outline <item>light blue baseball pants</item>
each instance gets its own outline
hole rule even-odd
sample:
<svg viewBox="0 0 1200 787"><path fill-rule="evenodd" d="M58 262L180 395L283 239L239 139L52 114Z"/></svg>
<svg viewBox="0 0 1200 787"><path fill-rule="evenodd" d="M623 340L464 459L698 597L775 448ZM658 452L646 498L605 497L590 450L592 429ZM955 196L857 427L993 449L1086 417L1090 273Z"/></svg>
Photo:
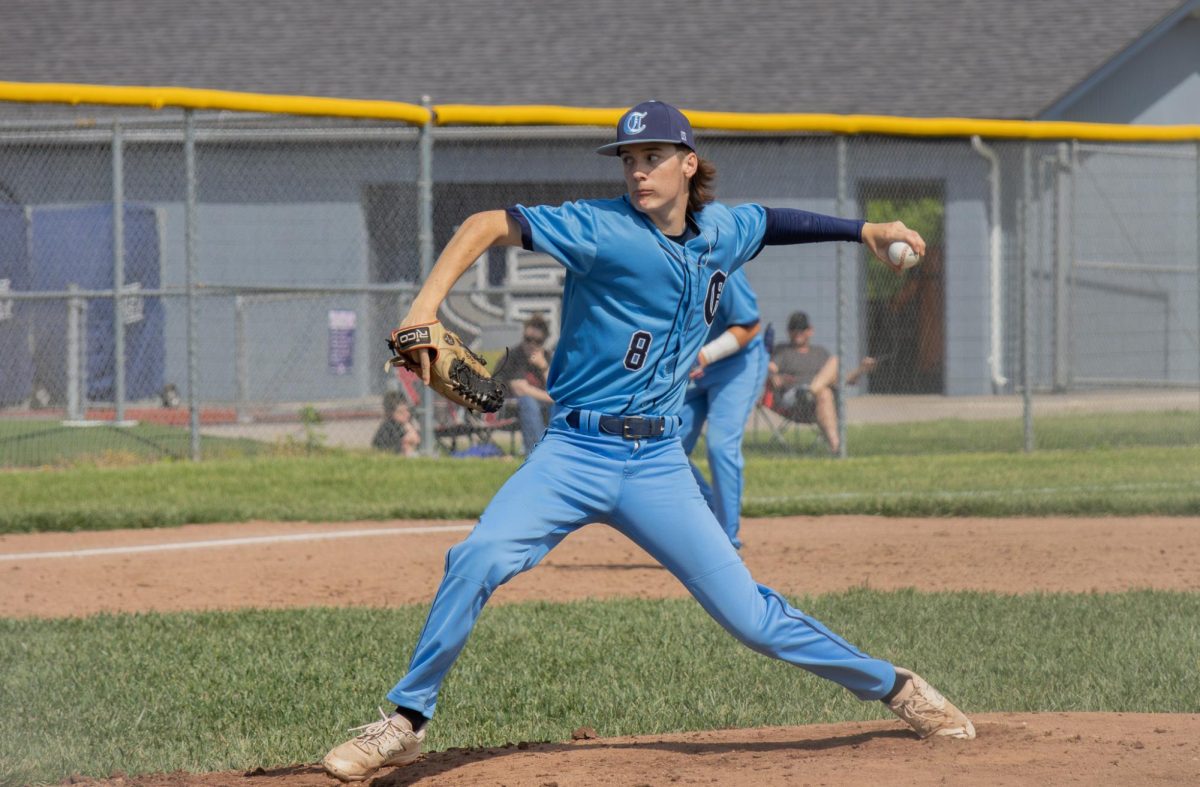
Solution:
<svg viewBox="0 0 1200 787"><path fill-rule="evenodd" d="M745 427L754 406L761 396L768 369L768 352L759 344L730 357L707 369L703 375L689 384L682 412L681 438L684 450L690 457L706 421L708 425L706 440L707 453L712 480L711 486L693 462L691 470L707 502L735 548L740 548L742 543L739 537L741 505L744 485L742 444Z"/></svg>
<svg viewBox="0 0 1200 787"><path fill-rule="evenodd" d="M892 664L865 655L817 621L794 608L777 592L755 582L698 490L676 432L679 419L668 418L671 429L661 438L633 440L598 432L595 415L584 410L579 430L568 427L561 409L530 456L497 493L468 537L448 551L445 573L412 656L407 675L386 695L391 702L433 717L441 683L461 651L485 603L500 585L535 565L567 535L590 523L607 523L631 539L679 579L703 607L723 627L749 648L798 666L840 684L864 700L879 699L892 689L896 675Z"/></svg>

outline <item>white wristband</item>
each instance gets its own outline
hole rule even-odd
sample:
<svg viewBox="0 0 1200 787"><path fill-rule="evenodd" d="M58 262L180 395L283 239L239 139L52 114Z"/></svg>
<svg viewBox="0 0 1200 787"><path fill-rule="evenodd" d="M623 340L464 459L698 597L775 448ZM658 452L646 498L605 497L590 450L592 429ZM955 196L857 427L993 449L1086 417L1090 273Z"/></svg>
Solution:
<svg viewBox="0 0 1200 787"><path fill-rule="evenodd" d="M741 345L732 332L727 330L721 334L715 339L702 347L700 353L704 360L705 366L735 354L741 349Z"/></svg>

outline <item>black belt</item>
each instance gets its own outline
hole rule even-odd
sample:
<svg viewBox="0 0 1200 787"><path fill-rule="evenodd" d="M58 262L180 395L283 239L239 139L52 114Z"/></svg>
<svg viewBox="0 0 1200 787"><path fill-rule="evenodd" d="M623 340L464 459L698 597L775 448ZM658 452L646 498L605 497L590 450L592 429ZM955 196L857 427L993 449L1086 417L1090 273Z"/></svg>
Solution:
<svg viewBox="0 0 1200 787"><path fill-rule="evenodd" d="M628 416L620 416L602 415L599 419L599 429L605 433L620 436L626 439L638 439L662 436L665 432L666 425L664 417ZM580 425L580 411L572 410L566 415L566 422L570 427L578 429Z"/></svg>

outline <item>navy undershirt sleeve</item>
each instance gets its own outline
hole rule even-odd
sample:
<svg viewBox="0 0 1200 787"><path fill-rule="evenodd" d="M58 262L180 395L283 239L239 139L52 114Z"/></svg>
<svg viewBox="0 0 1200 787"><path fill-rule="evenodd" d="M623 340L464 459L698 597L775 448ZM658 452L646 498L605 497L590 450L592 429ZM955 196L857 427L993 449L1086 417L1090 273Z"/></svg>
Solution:
<svg viewBox="0 0 1200 787"><path fill-rule="evenodd" d="M780 208L765 208L766 216L766 225L762 242L764 246L769 245L784 245L831 241L861 242L861 230L866 221L855 219L845 219L796 209Z"/></svg>
<svg viewBox="0 0 1200 787"><path fill-rule="evenodd" d="M506 209L507 214L515 220L521 226L521 233L522 247L528 251L534 251L532 243L532 231L528 220L515 205Z"/></svg>

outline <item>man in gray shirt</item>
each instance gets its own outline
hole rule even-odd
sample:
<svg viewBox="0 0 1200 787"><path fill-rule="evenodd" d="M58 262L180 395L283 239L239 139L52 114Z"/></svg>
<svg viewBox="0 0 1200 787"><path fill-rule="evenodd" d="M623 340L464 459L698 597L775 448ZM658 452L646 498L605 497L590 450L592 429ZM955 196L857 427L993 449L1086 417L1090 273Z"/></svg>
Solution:
<svg viewBox="0 0 1200 787"><path fill-rule="evenodd" d="M838 358L824 347L810 343L813 331L806 312L794 312L788 320L789 342L773 347L769 370L770 386L776 397L771 408L790 419L804 423L817 423L832 452L836 454L840 448L838 433L835 394L838 371ZM865 356L859 366L845 377L847 385L855 384L861 377L875 368L876 360Z"/></svg>

